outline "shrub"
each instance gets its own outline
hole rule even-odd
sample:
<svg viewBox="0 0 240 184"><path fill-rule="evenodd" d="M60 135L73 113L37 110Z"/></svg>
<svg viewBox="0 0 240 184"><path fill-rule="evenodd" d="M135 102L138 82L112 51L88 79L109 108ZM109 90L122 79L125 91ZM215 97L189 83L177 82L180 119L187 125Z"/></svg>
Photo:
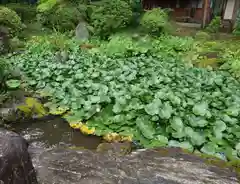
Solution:
<svg viewBox="0 0 240 184"><path fill-rule="evenodd" d="M122 0L114 0L116 1L108 0L103 0L102 2L92 6L91 23L94 28L94 34L103 37L109 36L112 33L119 29L124 28L130 23L132 17L132 13L131 6L126 2Z"/></svg>
<svg viewBox="0 0 240 184"><path fill-rule="evenodd" d="M213 19L212 20L208 26L206 27L206 31L212 33L218 33L221 25L221 17L219 16L217 16Z"/></svg>
<svg viewBox="0 0 240 184"><path fill-rule="evenodd" d="M58 31L62 32L69 31L75 29L77 25L82 18L82 14L79 11L77 7L67 6L66 5L64 6L58 5L50 10L39 14L39 21L46 27L55 29Z"/></svg>
<svg viewBox="0 0 240 184"><path fill-rule="evenodd" d="M0 9L0 26L2 27L6 27L8 30L11 36L15 36L16 35L22 30L23 26L22 21L21 23L21 18L18 16L16 12L8 8L1 6Z"/></svg>
<svg viewBox="0 0 240 184"><path fill-rule="evenodd" d="M164 31L164 29L168 24L168 14L165 10L158 8L153 8L152 10L146 11L141 20L140 23L144 31L145 31L152 34L158 34Z"/></svg>
<svg viewBox="0 0 240 184"><path fill-rule="evenodd" d="M36 15L36 7L34 6L22 3L21 4L19 3L10 3L12 4L8 4L5 6L11 9L17 13L21 18L24 21L31 21L35 19Z"/></svg>
<svg viewBox="0 0 240 184"><path fill-rule="evenodd" d="M207 40L211 39L211 36L206 32L202 31L198 31L195 36L196 39L199 40Z"/></svg>
<svg viewBox="0 0 240 184"><path fill-rule="evenodd" d="M40 0L38 5L37 7L37 11L41 13L46 12L51 10L57 5L57 1L55 0Z"/></svg>

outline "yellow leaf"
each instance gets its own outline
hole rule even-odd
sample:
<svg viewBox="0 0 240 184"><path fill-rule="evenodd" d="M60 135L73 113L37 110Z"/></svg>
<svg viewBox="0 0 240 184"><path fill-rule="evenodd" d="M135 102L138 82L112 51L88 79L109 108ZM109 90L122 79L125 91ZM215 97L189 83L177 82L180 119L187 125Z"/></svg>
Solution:
<svg viewBox="0 0 240 184"><path fill-rule="evenodd" d="M108 142L122 142L126 141L128 142L132 142L133 135L132 137L132 135L130 136L124 136L117 133L110 133L105 135L104 134L103 139L106 140Z"/></svg>
<svg viewBox="0 0 240 184"><path fill-rule="evenodd" d="M80 128L82 124L81 122L77 122L73 123L69 123L70 127L74 129L80 129Z"/></svg>
<svg viewBox="0 0 240 184"><path fill-rule="evenodd" d="M24 113L24 114L29 115L31 114L32 110L32 109L25 105L20 105L16 107L18 108L16 109L18 109Z"/></svg>
<svg viewBox="0 0 240 184"><path fill-rule="evenodd" d="M76 122L72 123L69 123L70 127L72 127L74 129L79 129L83 134L90 135L94 135L95 131L95 128L90 128L92 129L89 128L84 124L80 122Z"/></svg>

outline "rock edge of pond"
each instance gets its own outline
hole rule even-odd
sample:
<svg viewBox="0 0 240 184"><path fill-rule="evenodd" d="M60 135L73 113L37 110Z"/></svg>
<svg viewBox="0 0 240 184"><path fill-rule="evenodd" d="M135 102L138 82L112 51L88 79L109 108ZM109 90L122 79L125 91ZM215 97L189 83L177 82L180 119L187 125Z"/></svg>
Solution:
<svg viewBox="0 0 240 184"><path fill-rule="evenodd" d="M238 178L237 173L226 167L222 168L208 163L202 158L186 152L179 148L162 148L138 150L126 155L117 155L105 150L92 151L83 149L74 150L63 148L57 148L42 150L27 150L27 142L22 137L15 133L0 129L0 160L2 164L0 170L0 178L4 183L13 184L36 184L36 177L39 184L52 184L56 183L61 184L137 184L188 184L197 183L202 184L206 183L211 184L238 184L240 180ZM109 148L117 145L114 143L104 143ZM120 142L118 146L122 146Z"/></svg>

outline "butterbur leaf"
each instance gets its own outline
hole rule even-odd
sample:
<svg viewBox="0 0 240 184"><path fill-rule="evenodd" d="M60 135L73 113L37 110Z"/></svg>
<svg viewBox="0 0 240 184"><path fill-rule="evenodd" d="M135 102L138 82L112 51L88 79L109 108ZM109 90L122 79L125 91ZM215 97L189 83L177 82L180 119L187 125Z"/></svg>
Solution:
<svg viewBox="0 0 240 184"><path fill-rule="evenodd" d="M179 147L180 143L179 142L174 140L170 140L168 143L168 146L171 147Z"/></svg>
<svg viewBox="0 0 240 184"><path fill-rule="evenodd" d="M208 104L206 102L203 102L199 103L195 105L194 105L193 109L193 113L196 115L204 116L207 112L208 110Z"/></svg>
<svg viewBox="0 0 240 184"><path fill-rule="evenodd" d="M239 114L239 108L237 107L233 107L229 108L225 111L227 115L237 117Z"/></svg>
<svg viewBox="0 0 240 184"><path fill-rule="evenodd" d="M172 132L172 136L175 138L179 138L178 139L186 137L186 133L182 130L181 129L175 132Z"/></svg>
<svg viewBox="0 0 240 184"><path fill-rule="evenodd" d="M21 83L21 81L19 80L8 80L7 79L6 84L9 88L16 88L20 87Z"/></svg>
<svg viewBox="0 0 240 184"><path fill-rule="evenodd" d="M190 119L190 124L194 127L204 127L208 125L208 121L205 119L201 117L194 117Z"/></svg>
<svg viewBox="0 0 240 184"><path fill-rule="evenodd" d="M161 135L157 135L156 138L149 142L151 143L145 147L149 148L152 148L166 146L168 144L168 140L167 137Z"/></svg>
<svg viewBox="0 0 240 184"><path fill-rule="evenodd" d="M153 139L154 137L155 131L156 131L154 126L153 126L152 122L147 119L148 118L143 117L139 117L138 119L137 117L136 124L140 131L143 135L145 137L149 139Z"/></svg>
<svg viewBox="0 0 240 184"><path fill-rule="evenodd" d="M89 99L91 102L92 103L99 103L101 99L100 96L90 96Z"/></svg>
<svg viewBox="0 0 240 184"><path fill-rule="evenodd" d="M201 152L204 153L211 155L215 155L216 151L218 147L215 143L210 142L206 144L201 148Z"/></svg>
<svg viewBox="0 0 240 184"><path fill-rule="evenodd" d="M220 120L219 120L215 122L214 128L213 128L215 133L218 132L222 132L226 130L227 128L226 124L222 121Z"/></svg>
<svg viewBox="0 0 240 184"><path fill-rule="evenodd" d="M235 148L238 152L240 155L240 142L236 144Z"/></svg>
<svg viewBox="0 0 240 184"><path fill-rule="evenodd" d="M228 160L234 160L238 159L238 155L237 150L235 150L230 147L226 147L224 150L224 152Z"/></svg>
<svg viewBox="0 0 240 184"><path fill-rule="evenodd" d="M154 121L158 121L159 119L160 118L156 115L154 116L152 116L151 120Z"/></svg>
<svg viewBox="0 0 240 184"><path fill-rule="evenodd" d="M171 104L180 105L181 103L181 99L177 96L172 96L170 99L170 101L173 103Z"/></svg>
<svg viewBox="0 0 240 184"><path fill-rule="evenodd" d="M180 147L182 148L190 151L193 152L194 148L190 142L186 141L182 142L181 142L179 146Z"/></svg>
<svg viewBox="0 0 240 184"><path fill-rule="evenodd" d="M205 136L201 135L199 132L195 132L191 127L186 127L185 130L186 135L190 138L192 144L195 145L199 146L206 142Z"/></svg>
<svg viewBox="0 0 240 184"><path fill-rule="evenodd" d="M163 119L169 119L171 116L173 112L172 106L167 102L165 102L161 108L159 114L159 116Z"/></svg>
<svg viewBox="0 0 240 184"><path fill-rule="evenodd" d="M157 135L156 138L156 140L164 144L165 146L168 142L168 138L164 136L160 135Z"/></svg>
<svg viewBox="0 0 240 184"><path fill-rule="evenodd" d="M114 113L118 113L122 112L122 107L119 103L115 103L113 107L113 111Z"/></svg>
<svg viewBox="0 0 240 184"><path fill-rule="evenodd" d="M171 127L176 131L181 131L182 130L184 126L181 118L179 117L173 117L172 121L171 122Z"/></svg>
<svg viewBox="0 0 240 184"><path fill-rule="evenodd" d="M168 142L168 146L171 147L178 147L191 151L192 153L194 149L191 143L187 141L182 142L174 141L176 140L172 140Z"/></svg>
<svg viewBox="0 0 240 184"><path fill-rule="evenodd" d="M152 115L157 115L159 112L160 108L162 104L161 100L159 99L153 99L155 100L151 103L145 106L145 110L148 114L154 116Z"/></svg>

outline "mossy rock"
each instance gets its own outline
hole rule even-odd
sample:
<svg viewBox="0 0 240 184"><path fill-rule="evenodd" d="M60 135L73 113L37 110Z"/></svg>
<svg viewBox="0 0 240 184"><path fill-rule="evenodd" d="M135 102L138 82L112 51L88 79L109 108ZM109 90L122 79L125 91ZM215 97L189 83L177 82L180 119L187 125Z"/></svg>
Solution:
<svg viewBox="0 0 240 184"><path fill-rule="evenodd" d="M97 152L102 153L107 153L111 155L120 156L122 156L128 154L132 151L132 146L130 142L126 142L122 143L104 143L100 144L97 148Z"/></svg>

